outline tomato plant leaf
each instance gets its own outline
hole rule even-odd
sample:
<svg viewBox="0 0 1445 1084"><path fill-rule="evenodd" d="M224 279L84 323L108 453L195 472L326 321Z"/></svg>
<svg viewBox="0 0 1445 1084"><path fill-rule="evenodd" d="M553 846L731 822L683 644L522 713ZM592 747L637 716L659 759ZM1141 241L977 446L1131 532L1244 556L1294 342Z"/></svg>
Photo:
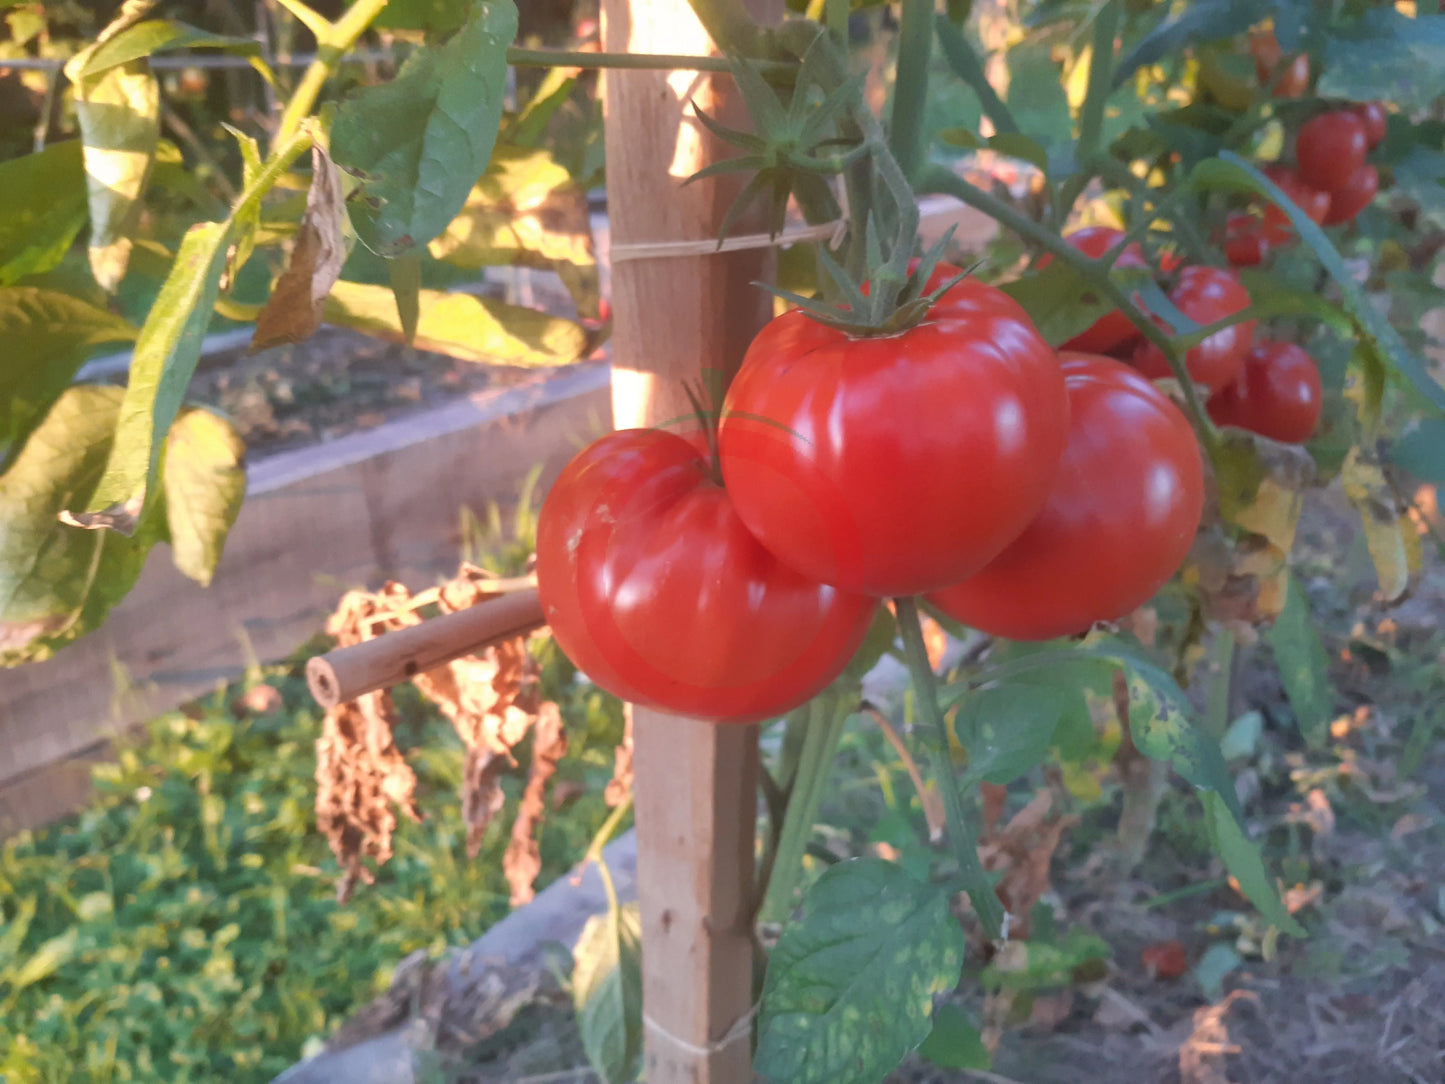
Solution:
<svg viewBox="0 0 1445 1084"><path fill-rule="evenodd" d="M1077 971L1088 968L1094 961L1107 960L1110 954L1109 945L1101 938L1082 930L1075 930L1054 943L1038 940L1009 942L983 971L981 981L988 989L1037 990L1073 983Z"/></svg>
<svg viewBox="0 0 1445 1084"><path fill-rule="evenodd" d="M87 531L63 524L58 517L71 501L85 501L102 476L111 446L123 393L119 388L79 385L67 389L56 401L0 479L0 663L7 666L48 657L57 648L96 627L138 578L149 548L164 533L155 515L143 518L133 538L109 531Z"/></svg>
<svg viewBox="0 0 1445 1084"><path fill-rule="evenodd" d="M1445 485L1445 418L1426 418L1398 438L1392 446L1389 453L1391 461L1397 466L1420 480L1438 485Z"/></svg>
<svg viewBox="0 0 1445 1084"><path fill-rule="evenodd" d="M1044 685L1010 683L999 687L983 689L966 698L959 706L955 727L960 740L970 755L963 787L975 784L980 780L1004 786L1025 774L1045 758L1060 721L1068 709L1064 692Z"/></svg>
<svg viewBox="0 0 1445 1084"><path fill-rule="evenodd" d="M1412 577L1421 567L1420 537L1407 515L1402 514L1376 453L1364 446L1355 446L1349 453L1341 470L1341 482L1347 498L1359 514L1369 553L1377 573L1381 595L1387 600L1398 599L1408 587Z"/></svg>
<svg viewBox="0 0 1445 1084"><path fill-rule="evenodd" d="M517 10L512 0L480 0L472 6L468 20L446 43L414 52L391 82L362 89L342 102L331 129L331 150L337 164L361 178L361 189L351 204L352 221L364 243L382 255L395 255L436 238L462 208L473 185L486 168L500 124L506 87L506 48L517 33Z"/></svg>
<svg viewBox="0 0 1445 1084"><path fill-rule="evenodd" d="M1114 87L1122 86L1141 66L1149 65L1198 42L1214 41L1240 34L1278 9L1290 5L1272 0L1197 0L1182 9L1179 15L1163 20L1137 42L1120 60L1114 72Z"/></svg>
<svg viewBox="0 0 1445 1084"><path fill-rule="evenodd" d="M419 290L419 315L414 340L415 347L473 361L524 366L557 366L577 361L587 346L586 332L575 322L534 310L483 297L432 290ZM324 312L328 322L361 330L376 337L398 342L406 341L393 292L390 287L366 285L342 280L334 286Z"/></svg>
<svg viewBox="0 0 1445 1084"><path fill-rule="evenodd" d="M1305 930L1287 911L1276 883L1268 874L1258 845L1248 837L1238 816L1230 810L1222 795L1216 792L1206 792L1203 797L1206 825L1213 849L1220 857L1229 873L1238 883L1240 889L1266 920L1284 932L1296 936L1305 936Z"/></svg>
<svg viewBox="0 0 1445 1084"><path fill-rule="evenodd" d="M0 288L0 340L5 343L7 358L0 370L0 465L16 452L98 343L133 341L137 330L123 319L63 292L32 287Z"/></svg>
<svg viewBox="0 0 1445 1084"><path fill-rule="evenodd" d="M130 229L156 155L160 136L159 87L146 59L136 59L109 67L94 74L85 74L91 58L101 46L94 44L72 57L64 69L72 83L76 113L81 131L91 227L89 250L92 273L103 288L113 293L126 273L131 248Z"/></svg>
<svg viewBox="0 0 1445 1084"><path fill-rule="evenodd" d="M754 1070L765 1079L790 1084L866 1084L883 1079L905 1055L924 1041L930 1032L934 995L951 989L959 981L965 946L963 931L949 909L949 894L943 887L915 882L898 865L867 857L839 863L823 874L807 893L802 917L785 929L770 959L761 1005Z"/></svg>
<svg viewBox="0 0 1445 1084"><path fill-rule="evenodd" d="M1370 301L1346 268L1340 255L1319 226L1308 218L1276 185L1251 164L1230 151L1221 151L1219 157L1199 162L1191 172L1190 182L1202 188L1246 191L1270 199L1289 217L1300 238L1310 246L1341 290L1347 312L1372 349L1377 350L1391 367L1438 408L1445 410L1445 388L1431 376L1420 359L1410 351L1386 318Z"/></svg>
<svg viewBox="0 0 1445 1084"><path fill-rule="evenodd" d="M932 1064L942 1068L987 1070L991 1068L992 1059L977 1026L962 1006L948 1002L934 1013L932 1029L918 1051L919 1055Z"/></svg>
<svg viewBox="0 0 1445 1084"><path fill-rule="evenodd" d="M1404 157L1391 166L1395 190L1418 204L1421 213L1438 225L1445 225L1445 153L1420 143L1413 144Z"/></svg>
<svg viewBox="0 0 1445 1084"><path fill-rule="evenodd" d="M105 474L85 508L87 513L122 508L147 500L157 476L165 434L175 418L196 365L218 292L231 231L229 223L203 223L190 229L180 245L175 262L139 335L115 437ZM114 522L116 529L128 534L132 521L125 517Z"/></svg>
<svg viewBox="0 0 1445 1084"><path fill-rule="evenodd" d="M5 215L0 217L0 286L9 285L26 276L44 273L60 262L86 220L87 199L80 141L69 140L49 145L43 150L0 164L0 191L5 194Z"/></svg>
<svg viewBox="0 0 1445 1084"><path fill-rule="evenodd" d="M1385 98L1406 111L1425 108L1445 92L1445 16L1434 14L1405 15L1391 5L1367 9L1354 23L1333 31L1327 43L1322 73L1317 86L1318 95L1360 101Z"/></svg>
<svg viewBox="0 0 1445 1084"><path fill-rule="evenodd" d="M1283 609L1265 637L1273 652L1285 691L1301 732L1310 744L1317 747L1323 743L1333 710L1333 692L1328 673L1328 656L1312 619L1307 597L1297 578L1291 575L1287 579L1286 599Z"/></svg>
<svg viewBox="0 0 1445 1084"><path fill-rule="evenodd" d="M589 1063L606 1084L618 1084L633 1079L642 1044L641 932L639 908L635 902L620 906L614 901L608 912L590 917L573 951L575 963L572 985L580 1035Z"/></svg>
<svg viewBox="0 0 1445 1084"><path fill-rule="evenodd" d="M162 475L168 528L176 568L198 583L208 586L219 560L227 534L238 516L246 488L246 475L243 465L245 445L235 427L226 419L206 409L194 408L183 411L169 431Z"/></svg>
<svg viewBox="0 0 1445 1084"><path fill-rule="evenodd" d="M312 145L313 172L304 211L286 269L278 279L258 318L251 343L252 352L284 343L299 343L312 336L322 323L325 300L339 278L346 255L344 231L345 216L339 171L321 146Z"/></svg>
<svg viewBox="0 0 1445 1084"><path fill-rule="evenodd" d="M93 78L113 69L145 58L155 53L183 49L218 49L231 53L256 57L261 55L261 44L252 38L218 35L174 20L146 20L131 26L85 52L85 59L69 74L71 78Z"/></svg>

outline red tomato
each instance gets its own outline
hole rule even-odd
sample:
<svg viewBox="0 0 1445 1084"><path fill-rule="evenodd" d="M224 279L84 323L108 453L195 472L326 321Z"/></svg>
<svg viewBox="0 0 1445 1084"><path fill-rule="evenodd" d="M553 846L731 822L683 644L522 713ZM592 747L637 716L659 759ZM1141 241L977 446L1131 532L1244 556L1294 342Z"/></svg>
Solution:
<svg viewBox="0 0 1445 1084"><path fill-rule="evenodd" d="M1364 123L1354 113L1347 111L1332 111L1315 116L1300 128L1296 141L1296 155L1299 175L1307 185L1332 194L1348 185L1352 177L1364 164L1368 147Z"/></svg>
<svg viewBox="0 0 1445 1084"><path fill-rule="evenodd" d="M1016 301L994 288L968 277L950 289L918 326L891 336L856 337L816 322L797 309L772 320L754 339L726 397L718 437L725 482L743 522L778 559L817 581L872 595L908 595L953 583L986 564L1023 529L1043 504L1064 445L1069 405L1055 356ZM957 268L939 267L932 282L958 274Z"/></svg>
<svg viewBox="0 0 1445 1084"><path fill-rule="evenodd" d="M1304 183L1294 169L1277 165L1264 168L1264 173L1314 222L1321 223L1328 211L1330 200L1329 193L1312 188ZM1284 212L1271 203L1265 207L1264 215L1267 222L1284 229L1287 235L1292 232L1292 226Z"/></svg>
<svg viewBox="0 0 1445 1084"><path fill-rule="evenodd" d="M1188 970L1187 954L1183 944L1176 939L1153 944L1145 948L1141 954L1141 962L1145 968L1153 977L1163 980L1173 980L1178 978Z"/></svg>
<svg viewBox="0 0 1445 1084"><path fill-rule="evenodd" d="M1230 214L1227 220L1223 245L1226 258L1232 267L1254 267L1265 261L1273 247L1267 234L1269 230L1268 225L1258 217L1246 213Z"/></svg>
<svg viewBox="0 0 1445 1084"><path fill-rule="evenodd" d="M1094 353L1107 354L1131 342L1139 336L1138 330L1129 319L1116 309L1101 317L1086 330L1064 343L1063 348ZM1102 257L1122 240L1124 232L1110 227L1098 226L1084 228L1065 236L1064 240L1084 254L1096 259ZM1148 264L1139 245L1135 243L1127 246L1119 255L1114 264L1116 268L1147 268ZM1051 253L1039 261L1039 267L1046 267L1052 260Z"/></svg>
<svg viewBox="0 0 1445 1084"><path fill-rule="evenodd" d="M615 432L588 446L568 464L546 498L538 523L537 574L543 611L561 648L592 680L622 698L695 718L745 723L778 715L809 699L839 675L863 639L877 603L873 600L816 583L783 566L757 543L740 521L726 491L713 478L706 459L692 443L670 432L638 429Z"/></svg>
<svg viewBox="0 0 1445 1084"><path fill-rule="evenodd" d="M1358 169L1345 187L1332 194L1329 210L1323 220L1324 225L1332 225L1352 221L1374 198L1378 191L1379 182L1378 173L1375 166L1367 164Z"/></svg>
<svg viewBox="0 0 1445 1084"><path fill-rule="evenodd" d="M1364 127L1368 148L1373 150L1384 140L1387 129L1387 116L1382 102L1373 101L1356 104L1351 111L1361 120Z"/></svg>
<svg viewBox="0 0 1445 1084"><path fill-rule="evenodd" d="M975 576L928 596L931 602L958 621L991 634L1019 640L1042 640L1083 631L1097 621L1121 617L1146 602L1179 567L1197 531L1203 507L1203 466L1194 433L1180 410L1159 390L1123 363L1097 356L1067 353L1059 355L1069 391L1070 411L1067 447L1044 510L1004 552Z"/></svg>
<svg viewBox="0 0 1445 1084"><path fill-rule="evenodd" d="M1177 284L1169 296L1179 310L1203 327L1249 307L1250 297L1233 272L1195 264L1184 269ZM1186 353L1186 368L1193 380L1215 391L1231 381L1239 372L1253 337L1255 321L1249 320L1231 326L1210 336ZM1163 353L1151 343L1143 342L1131 359L1136 368L1153 380L1174 375Z"/></svg>
<svg viewBox="0 0 1445 1084"><path fill-rule="evenodd" d="M1320 418L1322 407L1322 391L1320 375L1313 359L1297 345L1284 342L1261 342L1252 347L1239 377L1208 400L1207 411L1216 424L1239 427L1285 443L1303 443L1311 436Z"/></svg>

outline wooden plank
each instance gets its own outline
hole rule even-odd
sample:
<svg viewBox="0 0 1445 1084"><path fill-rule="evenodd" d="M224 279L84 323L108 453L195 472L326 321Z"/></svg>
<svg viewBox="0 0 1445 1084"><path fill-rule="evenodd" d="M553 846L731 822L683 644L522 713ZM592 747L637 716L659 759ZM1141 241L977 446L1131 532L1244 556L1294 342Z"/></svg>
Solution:
<svg viewBox="0 0 1445 1084"><path fill-rule="evenodd" d="M645 1074L651 1084L727 1084L751 1079L750 1013L753 972L751 922L758 759L756 726L716 726L639 708L634 711L637 868L642 926ZM729 80L690 73L610 71L606 79L606 128L614 310L613 414L619 427L660 424L691 413L682 383L730 373L772 308L768 296L749 284L766 276L768 258L755 251L639 260L619 260L619 245L661 241L697 241L715 237L735 185L711 180L681 188L681 181L710 162L730 155L691 118L688 101L738 124L736 93ZM608 51L704 53L714 50L685 0L603 0L604 43Z"/></svg>
<svg viewBox="0 0 1445 1084"><path fill-rule="evenodd" d="M543 484L549 483L576 449L611 426L607 367L590 363L515 387L490 391L325 444L280 453L249 468L250 491L211 586L204 589L177 573L163 548L154 554L137 586L101 629L44 662L0 672L0 806L17 826L39 824L63 811L32 775L134 724L241 675L249 662L283 658L317 632L345 589L395 579L422 587L455 570L460 553L459 508L467 504L479 513L489 500L514 504L519 481L536 463L546 463Z"/></svg>

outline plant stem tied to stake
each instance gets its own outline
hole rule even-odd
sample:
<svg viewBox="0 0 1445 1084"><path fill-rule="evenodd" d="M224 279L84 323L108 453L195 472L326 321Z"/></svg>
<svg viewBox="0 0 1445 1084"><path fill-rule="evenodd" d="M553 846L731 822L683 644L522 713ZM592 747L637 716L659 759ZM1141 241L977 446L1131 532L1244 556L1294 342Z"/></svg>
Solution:
<svg viewBox="0 0 1445 1084"><path fill-rule="evenodd" d="M988 936L995 939L1004 936L1006 914L978 857L978 837L965 809L951 761L947 729L938 701L935 677L928 659L916 603L912 597L895 598L896 615L903 642L907 664L915 690L919 712L927 731L924 743L934 776L942 794L949 839L955 858L959 865L961 881Z"/></svg>

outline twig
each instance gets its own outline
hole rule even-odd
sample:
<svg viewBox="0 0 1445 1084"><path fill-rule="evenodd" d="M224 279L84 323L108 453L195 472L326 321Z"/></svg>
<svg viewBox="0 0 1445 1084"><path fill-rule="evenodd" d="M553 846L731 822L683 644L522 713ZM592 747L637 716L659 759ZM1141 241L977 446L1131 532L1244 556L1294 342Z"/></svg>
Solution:
<svg viewBox="0 0 1445 1084"><path fill-rule="evenodd" d="M929 792L917 764L896 730L882 713L873 705L865 703L864 710L870 714L887 740L900 757L919 797L928 827L930 842L936 842L942 839L945 828L945 819L940 796L937 791Z"/></svg>

